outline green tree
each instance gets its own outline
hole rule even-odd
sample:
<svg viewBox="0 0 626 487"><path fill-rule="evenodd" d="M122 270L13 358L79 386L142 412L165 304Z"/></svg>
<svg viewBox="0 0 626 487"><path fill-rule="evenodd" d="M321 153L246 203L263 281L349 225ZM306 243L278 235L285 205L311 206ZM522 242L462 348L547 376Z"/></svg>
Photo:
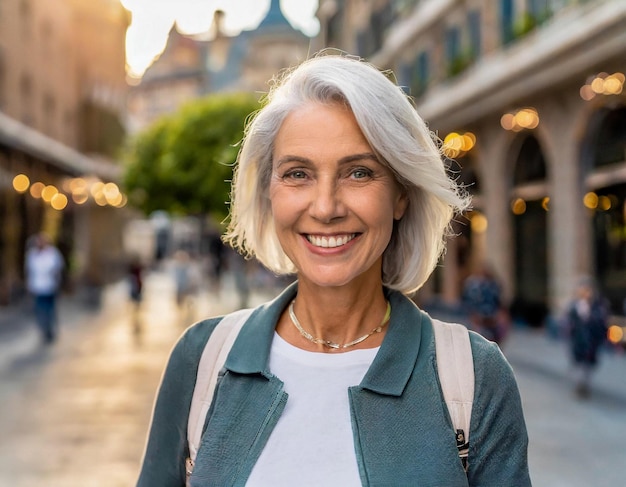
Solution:
<svg viewBox="0 0 626 487"><path fill-rule="evenodd" d="M227 215L227 207L232 171L243 135L246 119L260 106L253 94L232 94L210 95L187 104L174 114L163 117L129 140L123 156L125 164L124 183L131 204L148 214L156 210L164 210L178 215L203 214L222 219Z"/></svg>

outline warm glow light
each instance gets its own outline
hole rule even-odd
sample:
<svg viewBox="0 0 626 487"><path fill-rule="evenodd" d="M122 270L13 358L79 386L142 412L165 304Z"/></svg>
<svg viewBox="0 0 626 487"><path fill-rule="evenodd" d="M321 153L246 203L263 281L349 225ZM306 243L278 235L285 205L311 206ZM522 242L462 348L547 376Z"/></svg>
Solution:
<svg viewBox="0 0 626 487"><path fill-rule="evenodd" d="M549 207L550 197L544 197L541 204L543 209L546 211L549 211Z"/></svg>
<svg viewBox="0 0 626 487"><path fill-rule="evenodd" d="M69 186L69 191L73 193L76 192L82 192L85 190L87 186L87 182L82 178L74 178L70 181Z"/></svg>
<svg viewBox="0 0 626 487"><path fill-rule="evenodd" d="M611 198L607 196L600 196L599 199L598 204L599 208L603 210L603 211L607 211L611 208L612 204L611 202Z"/></svg>
<svg viewBox="0 0 626 487"><path fill-rule="evenodd" d="M596 95L592 89L590 85L583 85L580 90L580 95L583 100L588 101L589 101L595 97Z"/></svg>
<svg viewBox="0 0 626 487"><path fill-rule="evenodd" d="M504 114L501 118L501 126L506 130L511 130L513 129L514 121L514 115L510 113L506 113L508 114Z"/></svg>
<svg viewBox="0 0 626 487"><path fill-rule="evenodd" d="M470 151L474 146L476 142L476 137L473 133L469 132L464 133L461 138L462 140L462 145L461 149L466 152Z"/></svg>
<svg viewBox="0 0 626 487"><path fill-rule="evenodd" d="M585 194L583 198L583 202L584 206L590 209L596 209L598 206L598 197L596 193L592 192L589 192Z"/></svg>
<svg viewBox="0 0 626 487"><path fill-rule="evenodd" d="M100 195L103 191L104 183L100 181L97 181L91 186L90 191L93 197L96 198L99 193Z"/></svg>
<svg viewBox="0 0 626 487"><path fill-rule="evenodd" d="M115 206L117 201L121 200L121 194L118 186L114 183L111 182L104 185L103 190L103 194L108 204Z"/></svg>
<svg viewBox="0 0 626 487"><path fill-rule="evenodd" d="M583 100L588 101L592 99L597 95L618 95L622 93L625 80L624 74L619 72L608 75L605 71L594 76L592 80L581 88L580 95Z"/></svg>
<svg viewBox="0 0 626 487"><path fill-rule="evenodd" d="M525 213L526 209L526 205L525 201L521 198L517 198L512 202L511 206L512 212L516 215L521 215Z"/></svg>
<svg viewBox="0 0 626 487"><path fill-rule="evenodd" d="M120 203L117 205L115 205L119 208L122 208L126 206L128 202L128 199L126 195L124 194L120 195L122 196Z"/></svg>
<svg viewBox="0 0 626 487"><path fill-rule="evenodd" d="M61 210L65 208L66 207L68 203L68 199L65 194L61 193L56 193L52 198L50 202L51 205L53 209L57 210Z"/></svg>
<svg viewBox="0 0 626 487"><path fill-rule="evenodd" d="M43 189L41 193L41 196L44 201L49 203L52 199L58 192L58 189L53 185L48 185L43 188Z"/></svg>
<svg viewBox="0 0 626 487"><path fill-rule="evenodd" d="M105 206L107 205L107 201L105 196L103 192L99 192L94 195L94 199L97 205L101 206Z"/></svg>
<svg viewBox="0 0 626 487"><path fill-rule="evenodd" d="M610 342L614 344L618 344L624 340L625 330L621 327L617 325L611 325L608 329L607 333L607 337Z"/></svg>
<svg viewBox="0 0 626 487"><path fill-rule="evenodd" d="M537 110L531 107L518 110L516 113L507 113L502 116L500 122L502 127L506 130L510 130L516 132L526 129L535 129L539 124L539 116Z"/></svg>
<svg viewBox="0 0 626 487"><path fill-rule="evenodd" d="M32 197L37 198L41 198L42 192L45 187L45 185L41 182L36 182L31 185L30 189L30 193Z"/></svg>
<svg viewBox="0 0 626 487"><path fill-rule="evenodd" d="M610 77L605 80L604 84L605 94L621 94L623 82L622 84L616 77Z"/></svg>
<svg viewBox="0 0 626 487"><path fill-rule="evenodd" d="M107 203L112 206L116 207L121 203L122 199L122 195L123 194L119 193L114 197L112 198L105 195Z"/></svg>
<svg viewBox="0 0 626 487"><path fill-rule="evenodd" d="M596 78L592 81L591 85L591 89L597 94L602 94L604 91L604 80L601 78Z"/></svg>
<svg viewBox="0 0 626 487"><path fill-rule="evenodd" d="M473 148L476 142L476 137L473 133L469 132L462 134L451 132L443 139L442 150L447 157L452 158L463 156Z"/></svg>
<svg viewBox="0 0 626 487"><path fill-rule="evenodd" d="M13 178L13 187L17 192L22 193L26 192L28 189L30 185L30 181L28 177L23 174L19 174Z"/></svg>
<svg viewBox="0 0 626 487"><path fill-rule="evenodd" d="M470 223L472 232L479 233L483 233L487 230L488 222L486 216L478 212L474 212L471 217Z"/></svg>
<svg viewBox="0 0 626 487"><path fill-rule="evenodd" d="M81 190L76 190L72 192L72 200L76 203L80 205L80 204L84 204L88 199L88 192L86 188L85 188Z"/></svg>

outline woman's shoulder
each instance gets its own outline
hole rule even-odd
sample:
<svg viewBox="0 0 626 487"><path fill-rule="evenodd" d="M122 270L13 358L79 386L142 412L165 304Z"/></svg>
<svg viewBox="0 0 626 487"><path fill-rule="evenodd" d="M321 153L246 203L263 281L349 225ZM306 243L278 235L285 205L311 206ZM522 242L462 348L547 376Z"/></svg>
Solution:
<svg viewBox="0 0 626 487"><path fill-rule="evenodd" d="M179 360L191 365L197 366L198 363L210 336L224 316L216 316L201 320L191 325L184 331L178 340L172 351L171 358L175 360Z"/></svg>
<svg viewBox="0 0 626 487"><path fill-rule="evenodd" d="M481 335L473 331L469 331L473 358L476 383L485 386L498 384L501 388L516 387L516 382L512 367L504 354L498 344L487 339Z"/></svg>

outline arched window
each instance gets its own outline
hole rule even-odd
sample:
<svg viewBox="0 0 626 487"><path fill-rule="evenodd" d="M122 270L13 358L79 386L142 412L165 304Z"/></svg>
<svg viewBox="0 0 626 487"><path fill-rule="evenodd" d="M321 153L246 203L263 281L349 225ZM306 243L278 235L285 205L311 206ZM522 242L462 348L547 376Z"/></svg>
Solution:
<svg viewBox="0 0 626 487"><path fill-rule="evenodd" d="M515 167L513 181L514 185L518 185L526 183L542 181L546 179L546 165L540 145L535 137L529 136L523 141Z"/></svg>

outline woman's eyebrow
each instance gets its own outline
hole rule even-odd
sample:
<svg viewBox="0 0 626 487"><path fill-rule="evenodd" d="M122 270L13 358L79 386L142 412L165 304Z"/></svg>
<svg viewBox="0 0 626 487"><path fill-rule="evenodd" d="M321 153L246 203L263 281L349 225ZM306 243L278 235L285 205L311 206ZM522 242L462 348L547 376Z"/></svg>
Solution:
<svg viewBox="0 0 626 487"><path fill-rule="evenodd" d="M374 154L370 152L360 153L348 155L340 158L338 162L342 164L361 161L364 160L371 160L375 162L379 162L378 157ZM276 167L280 167L283 164L291 162L310 163L312 162L311 159L305 157L294 155L284 155L275 161Z"/></svg>
<svg viewBox="0 0 626 487"><path fill-rule="evenodd" d="M281 157L275 161L275 167L279 167L283 164L290 162L294 162L309 163L311 162L310 159L301 156L291 155L286 155Z"/></svg>
<svg viewBox="0 0 626 487"><path fill-rule="evenodd" d="M371 160L375 162L379 162L378 156L377 158L375 154L369 152L365 153L362 153L346 156L340 159L339 163L344 163L355 162L363 160Z"/></svg>

